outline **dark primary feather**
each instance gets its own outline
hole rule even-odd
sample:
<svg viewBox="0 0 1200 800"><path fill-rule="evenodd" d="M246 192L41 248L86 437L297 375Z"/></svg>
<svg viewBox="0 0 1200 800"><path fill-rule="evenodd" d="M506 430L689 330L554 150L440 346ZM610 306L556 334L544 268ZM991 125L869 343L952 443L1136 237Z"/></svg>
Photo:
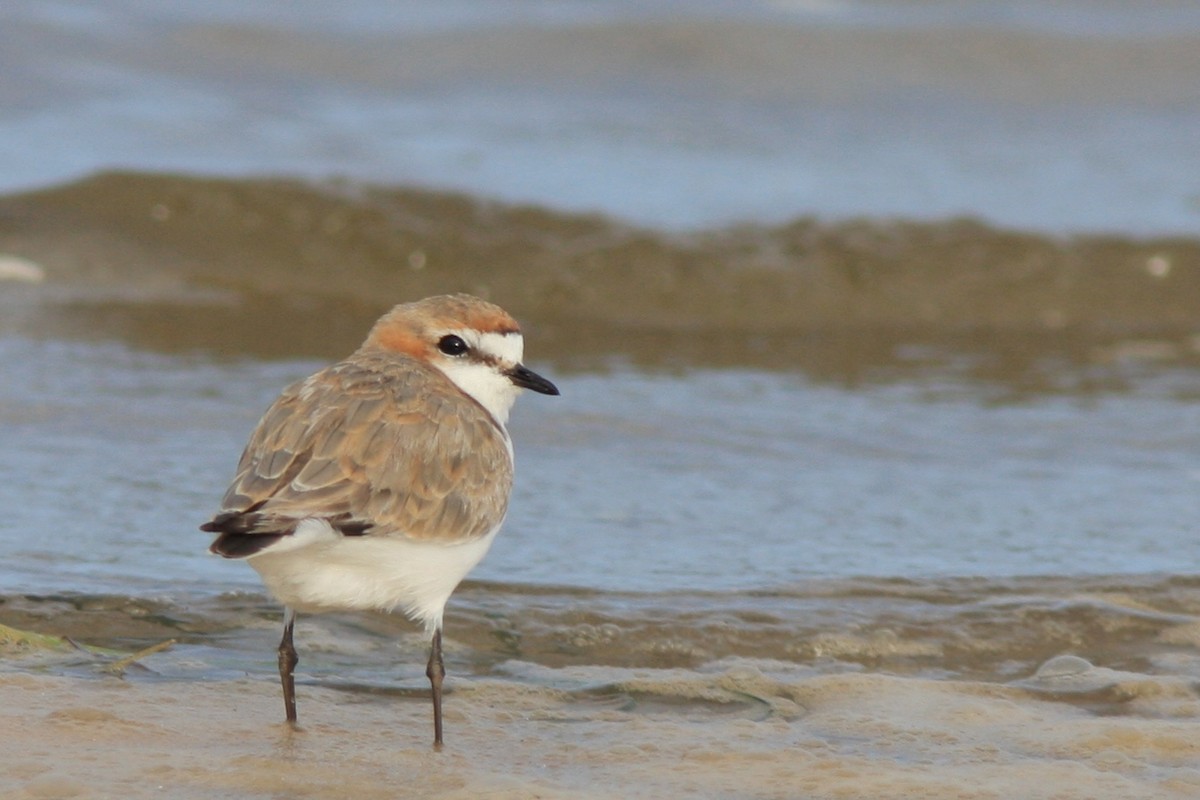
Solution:
<svg viewBox="0 0 1200 800"><path fill-rule="evenodd" d="M244 558L257 553L295 531L297 520L285 521L251 511L247 512L222 512L211 521L200 526L201 530L220 534L210 547L210 552L229 558ZM326 520L344 536L364 536L371 527L371 523L345 516Z"/></svg>
<svg viewBox="0 0 1200 800"><path fill-rule="evenodd" d="M283 538L283 534L274 535L256 534L224 533L216 539L210 547L210 552L232 559L246 558L255 554Z"/></svg>

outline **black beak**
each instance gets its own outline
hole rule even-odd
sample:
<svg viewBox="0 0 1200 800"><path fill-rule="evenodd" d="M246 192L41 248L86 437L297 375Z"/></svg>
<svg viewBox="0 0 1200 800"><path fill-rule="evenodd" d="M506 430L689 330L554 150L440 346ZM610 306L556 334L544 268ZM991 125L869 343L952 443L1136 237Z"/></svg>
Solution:
<svg viewBox="0 0 1200 800"><path fill-rule="evenodd" d="M560 395L559 390L553 383L522 365L517 365L506 373L514 385L548 395Z"/></svg>

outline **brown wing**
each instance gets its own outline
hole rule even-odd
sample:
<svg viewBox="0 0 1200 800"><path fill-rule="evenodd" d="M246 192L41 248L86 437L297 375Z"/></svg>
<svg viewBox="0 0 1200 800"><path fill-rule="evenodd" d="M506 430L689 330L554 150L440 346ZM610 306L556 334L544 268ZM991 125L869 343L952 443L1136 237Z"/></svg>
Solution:
<svg viewBox="0 0 1200 800"><path fill-rule="evenodd" d="M415 360L389 355L360 353L286 389L262 418L243 454L236 475L223 500L223 511L202 528L223 534L213 545L214 552L235 557L249 555L292 531L300 519L322 517L348 535L402 535L421 540L464 541L484 535L503 520L512 481L512 466L504 434L487 412L435 370Z"/></svg>

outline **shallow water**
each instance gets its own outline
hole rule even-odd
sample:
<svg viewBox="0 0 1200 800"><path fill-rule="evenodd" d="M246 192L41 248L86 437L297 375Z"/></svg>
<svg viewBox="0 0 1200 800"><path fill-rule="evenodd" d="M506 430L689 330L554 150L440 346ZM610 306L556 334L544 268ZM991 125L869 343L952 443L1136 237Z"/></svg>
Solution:
<svg viewBox="0 0 1200 800"><path fill-rule="evenodd" d="M298 733L252 721L271 710L254 683L245 680L195 685L182 694L172 685L102 683L89 690L78 682L2 674L6 722L22 721L23 736L11 752L29 754L18 771L0 778L16 797L89 796L99 780L124 796L148 796L165 791L182 798L313 796L334 798L415 796L443 798L542 796L588 798L695 796L784 798L863 796L886 798L1185 798L1196 793L1195 748L1189 720L1090 716L1067 704L1032 697L1025 689L868 675L812 676L789 666L734 663L718 668L724 694L761 697L752 714L718 697L705 708L669 702L630 704L619 698L625 687L643 697L670 682L675 695L687 696L695 678L610 672L601 679L617 681L614 694L521 689L509 681L471 681L453 695L447 723L466 731L440 755L413 744L408 730L426 721L424 704L368 697L356 702L329 690L308 689L307 708L318 718ZM588 671L570 670L558 675L570 687L595 681ZM56 766L51 750L85 754L81 759Z"/></svg>
<svg viewBox="0 0 1200 800"><path fill-rule="evenodd" d="M513 418L520 474L504 538L476 574L480 579L612 590L761 589L814 577L1152 573L1178 570L1194 558L1200 414L1190 400L1200 388L1194 373L1168 374L1131 391L1096 397L1050 397L990 406L986 393L947 378L853 389L815 384L800 373L733 370L654 374L617 370L556 376L566 398L562 403L524 397ZM208 518L252 425L280 387L319 368L319 362L258 362L143 353L118 345L9 337L0 342L7 374L24 376L0 389L6 437L0 468L10 477L1 491L14 537L0 575L10 591L52 592L69 576L71 590L87 593L157 592L189 586L216 591L257 586L253 572L207 556L197 525Z"/></svg>

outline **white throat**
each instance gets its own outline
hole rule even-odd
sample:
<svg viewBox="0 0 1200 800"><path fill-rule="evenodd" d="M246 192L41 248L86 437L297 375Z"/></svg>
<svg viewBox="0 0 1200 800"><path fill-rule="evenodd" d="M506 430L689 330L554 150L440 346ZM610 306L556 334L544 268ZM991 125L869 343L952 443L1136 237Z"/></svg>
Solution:
<svg viewBox="0 0 1200 800"><path fill-rule="evenodd" d="M520 390L503 371L520 364L523 356L523 336L519 333L482 333L472 330L454 331L479 355L490 357L493 363L468 356L440 358L435 365L463 391L482 405L503 428L507 423L510 411Z"/></svg>

